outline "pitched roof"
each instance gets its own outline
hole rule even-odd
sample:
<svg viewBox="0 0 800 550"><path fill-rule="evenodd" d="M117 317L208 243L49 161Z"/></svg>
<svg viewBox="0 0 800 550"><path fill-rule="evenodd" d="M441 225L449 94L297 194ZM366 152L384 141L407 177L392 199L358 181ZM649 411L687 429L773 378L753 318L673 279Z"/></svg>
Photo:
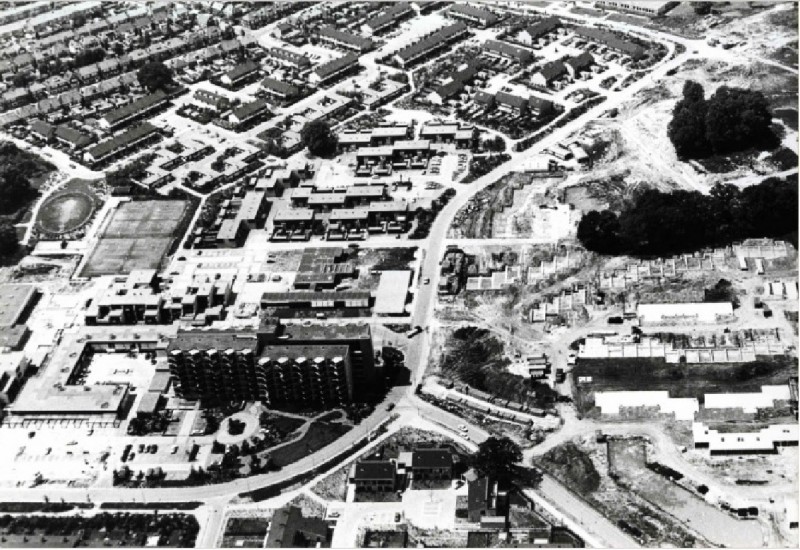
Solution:
<svg viewBox="0 0 800 550"><path fill-rule="evenodd" d="M295 96L299 94L299 89L293 85L271 77L267 77L261 81L261 86L267 89L272 90L287 96Z"/></svg>
<svg viewBox="0 0 800 550"><path fill-rule="evenodd" d="M372 461L367 460L357 462L355 466L355 478L361 480L378 480L393 479L395 476L395 466L393 462L387 460L383 461Z"/></svg>
<svg viewBox="0 0 800 550"><path fill-rule="evenodd" d="M594 64L594 58L589 52L585 52L577 56L570 58L565 62L569 65L575 70L581 70L586 68Z"/></svg>
<svg viewBox="0 0 800 550"><path fill-rule="evenodd" d="M531 39L537 39L542 36L561 26L561 21L556 17L549 17L532 25L526 29L527 33L531 36Z"/></svg>
<svg viewBox="0 0 800 550"><path fill-rule="evenodd" d="M420 40L401 49L394 53L404 61L413 59L438 46L467 31L468 27L462 22L457 22L452 25L444 27L424 37Z"/></svg>
<svg viewBox="0 0 800 550"><path fill-rule="evenodd" d="M544 77L546 81L552 80L566 73L566 68L563 62L559 61L553 61L546 64L540 69L539 73Z"/></svg>
<svg viewBox="0 0 800 550"><path fill-rule="evenodd" d="M323 79L338 72L344 68L357 63L359 58L357 54L353 53L349 53L339 58L333 60L315 69L314 72L319 77Z"/></svg>
<svg viewBox="0 0 800 550"><path fill-rule="evenodd" d="M319 33L320 37L327 37L331 39L349 44L361 50L366 50L370 49L374 46L374 42L370 39L357 35L348 32L342 31L330 26L320 28Z"/></svg>
<svg viewBox="0 0 800 550"><path fill-rule="evenodd" d="M440 448L434 448L430 449L414 449L412 457L412 466L414 469L419 468L447 468L452 466L453 462L452 452L448 449Z"/></svg>
<svg viewBox="0 0 800 550"><path fill-rule="evenodd" d="M408 14L415 13L408 2L400 2L385 10L377 16L370 19L364 24L374 31L379 30Z"/></svg>

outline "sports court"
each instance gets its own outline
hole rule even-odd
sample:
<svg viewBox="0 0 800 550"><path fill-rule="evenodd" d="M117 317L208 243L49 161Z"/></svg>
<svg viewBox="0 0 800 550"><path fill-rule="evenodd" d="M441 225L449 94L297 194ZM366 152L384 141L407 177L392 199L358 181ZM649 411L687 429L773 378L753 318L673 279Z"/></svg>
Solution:
<svg viewBox="0 0 800 550"><path fill-rule="evenodd" d="M162 259L168 250L182 219L187 209L187 202L179 200L150 200L126 202L120 205L114 212L98 243L80 274L85 277L113 274L127 274L136 269L158 269Z"/></svg>

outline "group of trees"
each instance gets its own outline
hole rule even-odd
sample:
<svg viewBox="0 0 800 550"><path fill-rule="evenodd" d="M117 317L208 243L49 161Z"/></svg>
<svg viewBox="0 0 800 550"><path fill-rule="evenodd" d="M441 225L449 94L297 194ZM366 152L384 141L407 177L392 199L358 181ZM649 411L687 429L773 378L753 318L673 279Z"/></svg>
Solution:
<svg viewBox="0 0 800 550"><path fill-rule="evenodd" d="M308 148L309 152L313 155L321 157L326 157L335 153L338 145L338 138L333 132L329 124L321 119L307 123L303 128L301 132L301 137L303 145Z"/></svg>
<svg viewBox="0 0 800 550"><path fill-rule="evenodd" d="M763 148L775 145L775 137L770 128L772 116L769 110L767 100L761 92L722 86L709 98L705 99L704 89L698 82L687 81L684 86L682 99L678 102L673 111L673 117L668 126L668 135L680 158L702 158L712 154L724 154L748 149L752 147Z"/></svg>
<svg viewBox="0 0 800 550"><path fill-rule="evenodd" d="M153 92L160 89L165 91L171 89L175 84L173 78L172 71L161 62L157 61L153 61L148 63L141 67L137 73L139 84L150 92Z"/></svg>
<svg viewBox="0 0 800 550"><path fill-rule="evenodd" d="M34 199L38 195L37 191L31 184L32 178L40 176L52 168L48 163L21 149L11 142L0 142L0 199L0 215L9 215L19 211ZM8 256L13 254L17 251L19 244L16 230L10 220L0 220L0 256Z"/></svg>
<svg viewBox="0 0 800 550"><path fill-rule="evenodd" d="M730 184L718 184L706 195L696 191L675 191L667 193L652 189L642 192L618 214L610 210L590 211L583 216L578 226L577 238L589 250L606 254L621 254L661 256L694 251L707 247L724 246L741 239L766 237L785 239L797 246L797 221L798 217L797 176L792 176L782 179L770 177L759 184L742 189Z"/></svg>

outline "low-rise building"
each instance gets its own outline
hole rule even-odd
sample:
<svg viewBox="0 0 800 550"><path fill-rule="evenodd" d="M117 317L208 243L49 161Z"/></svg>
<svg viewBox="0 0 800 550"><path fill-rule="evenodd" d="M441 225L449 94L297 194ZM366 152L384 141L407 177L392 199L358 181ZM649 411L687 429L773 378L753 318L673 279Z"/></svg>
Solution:
<svg viewBox="0 0 800 550"><path fill-rule="evenodd" d="M469 29L464 23L460 21L442 28L421 37L415 42L396 51L393 55L395 61L402 67L408 67L418 62L423 58L444 47L466 37L469 33Z"/></svg>
<svg viewBox="0 0 800 550"><path fill-rule="evenodd" d="M313 70L309 77L309 82L316 85L323 85L336 79L359 67L359 58L358 54L353 53L349 53L341 57L330 61Z"/></svg>
<svg viewBox="0 0 800 550"><path fill-rule="evenodd" d="M561 27L561 21L556 17L548 17L537 22L525 28L520 32L519 37L523 43L532 44L536 42L540 39L555 31Z"/></svg>
<svg viewBox="0 0 800 550"><path fill-rule="evenodd" d="M658 16L665 15L681 2L668 0L649 0L645 1L629 0L597 0L595 4L599 7L612 9L651 16Z"/></svg>
<svg viewBox="0 0 800 550"><path fill-rule="evenodd" d="M695 449L707 449L710 455L714 456L721 455L772 454L777 453L780 446L798 446L798 424L773 424L756 431L744 431L719 430L712 428L700 422L694 422L692 427Z"/></svg>
<svg viewBox="0 0 800 550"><path fill-rule="evenodd" d="M499 21L499 17L489 10L477 7L471 4L463 3L458 3L452 5L446 12L448 16L465 21L481 28L486 28L494 25Z"/></svg>
<svg viewBox="0 0 800 550"><path fill-rule="evenodd" d="M360 460L352 465L348 477L348 481L355 486L356 491L381 492L392 492L396 490L397 484L397 473L395 463L389 460Z"/></svg>
<svg viewBox="0 0 800 550"><path fill-rule="evenodd" d="M402 21L415 15L415 11L408 2L399 2L393 4L378 15L370 19L365 23L361 27L362 32L368 36L376 35L385 32L398 24Z"/></svg>
<svg viewBox="0 0 800 550"><path fill-rule="evenodd" d="M252 60L246 60L229 71L220 77L220 82L226 86L233 88L236 88L254 79L258 78L260 71L260 67L258 63Z"/></svg>
<svg viewBox="0 0 800 550"><path fill-rule="evenodd" d="M319 37L322 42L333 45L337 47L354 51L360 53L364 53L374 48L374 43L370 38L366 38L349 32L340 30L330 26L326 26L319 30Z"/></svg>

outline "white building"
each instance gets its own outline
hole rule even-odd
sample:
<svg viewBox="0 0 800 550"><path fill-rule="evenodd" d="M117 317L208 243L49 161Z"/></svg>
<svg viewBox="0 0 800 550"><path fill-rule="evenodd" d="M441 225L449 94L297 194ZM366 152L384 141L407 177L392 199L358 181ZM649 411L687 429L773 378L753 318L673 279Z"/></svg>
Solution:
<svg viewBox="0 0 800 550"><path fill-rule="evenodd" d="M777 424L771 425L758 431L742 432L721 432L696 421L693 425L693 434L696 449L707 449L711 455L737 454L776 454L779 446L798 446L798 424Z"/></svg>
<svg viewBox="0 0 800 550"><path fill-rule="evenodd" d="M733 305L729 302L722 303L687 303L665 304L638 304L637 313L640 325L672 325L681 324L685 325L712 324L727 321L733 319Z"/></svg>

